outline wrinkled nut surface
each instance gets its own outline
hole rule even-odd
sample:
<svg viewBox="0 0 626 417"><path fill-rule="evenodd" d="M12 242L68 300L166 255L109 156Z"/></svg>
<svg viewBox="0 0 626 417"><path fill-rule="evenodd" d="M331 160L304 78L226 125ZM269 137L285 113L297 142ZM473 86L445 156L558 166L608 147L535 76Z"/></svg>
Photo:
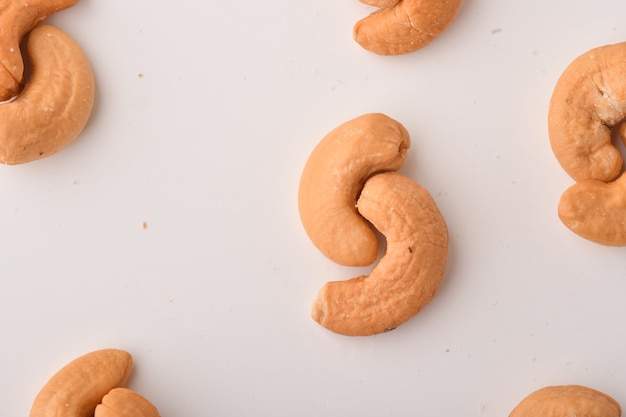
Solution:
<svg viewBox="0 0 626 417"><path fill-rule="evenodd" d="M341 125L325 136L312 151L306 163L301 176L298 195L298 204L301 221L306 232L316 247L326 256L338 264L349 266L364 266L373 263L378 255L378 238L371 226L356 210L356 201L366 180L373 174L384 171L393 171L399 169L405 161L410 142L408 132L400 123L380 113L372 113L360 116Z"/></svg>
<svg viewBox="0 0 626 417"><path fill-rule="evenodd" d="M8 100L16 96L23 83L24 65L20 49L20 42L23 36L49 15L53 13L77 4L78 0L0 0L0 102Z"/></svg>
<svg viewBox="0 0 626 417"><path fill-rule="evenodd" d="M68 35L59 29L48 25L39 25L30 32L27 45L33 67L32 77L22 93L13 101L0 104L0 162L6 164L16 164L28 162L48 156L64 148L76 139L88 121L94 103L94 77L88 60L77 43Z"/></svg>
<svg viewBox="0 0 626 417"><path fill-rule="evenodd" d="M578 235L593 242L609 246L626 246L626 176L622 175L616 181L609 183L593 180L580 181L571 186L562 194L558 207L558 216L565 226Z"/></svg>
<svg viewBox="0 0 626 417"><path fill-rule="evenodd" d="M532 393L521 401L508 417L570 417L574 416L587 417L621 417L621 407L614 399L603 393L587 387L576 385L566 385L564 386L554 386L546 387Z"/></svg>
<svg viewBox="0 0 626 417"><path fill-rule="evenodd" d="M97 405L110 390L121 386L128 380L132 367L132 356L123 350L108 349L91 352L72 361L56 373L41 390L35 399L30 412L30 417L92 417Z"/></svg>
<svg viewBox="0 0 626 417"><path fill-rule="evenodd" d="M102 399L102 402L96 406L94 417L160 417L159 413L156 407L145 398L132 390L125 388L115 388L107 393Z"/></svg>
<svg viewBox="0 0 626 417"><path fill-rule="evenodd" d="M362 0L364 3L380 7L378 10L356 23L353 29L353 37L363 48L380 55L399 55L413 52L424 47L446 30L457 14L462 0Z"/></svg>
<svg viewBox="0 0 626 417"><path fill-rule="evenodd" d="M358 211L375 226L388 239L386 252L369 276L361 276L350 280L329 282L320 291L313 305L311 317L324 327L336 333L352 336L364 336L377 334L391 330L413 317L435 296L444 275L448 246L448 235L446 223L435 202L428 191L412 180L397 173L389 172L373 176L366 182L358 202Z"/></svg>
<svg viewBox="0 0 626 417"><path fill-rule="evenodd" d="M576 58L564 71L557 82L550 103L548 118L549 136L553 152L561 165L568 174L577 181L592 179L608 182L613 180L621 173L623 161L618 149L612 143L612 129L619 124L626 115L626 42L593 49ZM624 139L625 128L620 126L620 131Z"/></svg>

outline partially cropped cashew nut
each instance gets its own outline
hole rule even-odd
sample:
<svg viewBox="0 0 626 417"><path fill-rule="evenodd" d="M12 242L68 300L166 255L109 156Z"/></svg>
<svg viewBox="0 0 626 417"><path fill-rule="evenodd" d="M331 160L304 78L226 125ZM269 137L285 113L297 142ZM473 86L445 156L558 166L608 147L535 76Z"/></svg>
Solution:
<svg viewBox="0 0 626 417"><path fill-rule="evenodd" d="M41 390L35 399L30 412L30 417L92 417L97 405L106 394L112 389L124 385L130 374L132 366L132 356L124 351L113 349L106 349L89 353L72 361L56 373Z"/></svg>
<svg viewBox="0 0 626 417"><path fill-rule="evenodd" d="M613 398L599 391L581 385L565 385L563 386L552 386L546 387L532 393L525 398L514 408L508 417L568 417L572 416L597 417L621 417L621 407Z"/></svg>
<svg viewBox="0 0 626 417"><path fill-rule="evenodd" d="M40 25L31 31L28 40L28 50L32 60L33 70L31 79L23 91L15 100L0 104L0 162L6 164L19 164L39 159L59 151L75 140L86 124L90 116L94 100L94 77L88 60L77 43L68 35L59 29L48 25Z"/></svg>
<svg viewBox="0 0 626 417"><path fill-rule="evenodd" d="M622 175L615 181L610 183L594 180L588 180L577 182L566 190L561 197L558 207L558 215L565 226L578 235L593 242L609 246L626 246L626 176Z"/></svg>
<svg viewBox="0 0 626 417"><path fill-rule="evenodd" d="M557 82L550 103L548 118L549 137L553 152L562 167L577 182L563 194L559 203L558 215L564 224L575 233L589 240L606 245L626 246L626 179L622 179L623 159L618 149L612 142L612 134L615 129L622 140L626 139L626 125L622 122L626 114L626 42L591 49L568 65Z"/></svg>
<svg viewBox="0 0 626 417"><path fill-rule="evenodd" d="M5 0L0 2L0 102L8 100L16 96L23 83L24 65L20 51L20 42L23 36L49 15L56 12L74 5L79 0Z"/></svg>
<svg viewBox="0 0 626 417"><path fill-rule="evenodd" d="M364 3L380 7L380 9L355 24L353 31L354 39L365 49L380 55L397 55L409 53L422 48L434 40L448 27L455 17L461 4L461 0L360 0Z"/></svg>
<svg viewBox="0 0 626 417"><path fill-rule="evenodd" d="M137 393L126 388L115 388L105 395L101 403L96 406L94 417L160 417L159 413L156 407L145 398Z"/></svg>
<svg viewBox="0 0 626 417"><path fill-rule="evenodd" d="M373 113L360 116L341 125L325 136L313 150L306 163L301 176L298 197L299 214L304 228L313 243L322 253L335 262L349 266L367 266L376 260L378 253L378 239L370 224L358 214L355 206L357 198L365 182L374 173L398 170L405 160L410 141L407 131L400 123L380 113Z"/></svg>
<svg viewBox="0 0 626 417"><path fill-rule="evenodd" d="M611 131L626 117L626 42L594 48L581 55L568 65L557 82L551 98L548 116L549 137L554 154L561 165L569 175L577 181L589 179L593 179L607 182L615 179L621 173L623 160L618 149L611 143Z"/></svg>
<svg viewBox="0 0 626 417"><path fill-rule="evenodd" d="M35 399L29 417L159 417L158 410L147 399L123 386L129 378L132 368L132 357L128 352L116 349L105 349L91 352L74 360L57 372L46 384L41 390Z"/></svg>
<svg viewBox="0 0 626 417"><path fill-rule="evenodd" d="M312 317L323 326L336 333L353 336L367 336L391 330L415 316L435 295L443 278L446 263L448 240L446 222L428 191L412 180L397 173L389 172L373 176L366 182L357 204L359 213L371 222L387 239L387 252L368 276L362 276L346 281L329 282L320 290L312 309Z"/></svg>

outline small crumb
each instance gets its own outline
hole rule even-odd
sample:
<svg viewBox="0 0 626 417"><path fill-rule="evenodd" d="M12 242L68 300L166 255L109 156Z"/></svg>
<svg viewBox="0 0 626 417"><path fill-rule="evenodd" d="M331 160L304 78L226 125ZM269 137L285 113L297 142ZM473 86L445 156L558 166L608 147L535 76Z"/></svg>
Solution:
<svg viewBox="0 0 626 417"><path fill-rule="evenodd" d="M143 230L147 229L148 225L147 226L147 222L143 221L145 222L142 222L142 229L145 229Z"/></svg>
<svg viewBox="0 0 626 417"><path fill-rule="evenodd" d="M143 73L138 73L137 76L139 78L143 78Z"/></svg>
<svg viewBox="0 0 626 417"><path fill-rule="evenodd" d="M491 31L492 34L496 34L502 32L502 28L496 28L492 30Z"/></svg>
<svg viewBox="0 0 626 417"><path fill-rule="evenodd" d="M450 351L450 348L446 348L445 351L447 353L451 352Z"/></svg>

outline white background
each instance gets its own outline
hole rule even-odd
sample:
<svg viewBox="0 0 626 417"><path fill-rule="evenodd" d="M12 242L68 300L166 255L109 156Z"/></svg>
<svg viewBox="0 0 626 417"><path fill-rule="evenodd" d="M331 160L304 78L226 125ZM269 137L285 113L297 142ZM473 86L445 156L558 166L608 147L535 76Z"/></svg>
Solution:
<svg viewBox="0 0 626 417"><path fill-rule="evenodd" d="M83 0L47 20L75 37L90 58L97 81L97 100L90 122L78 140L57 155L24 165L0 168L0 316L3 336L0 346L0 416L26 416L37 392L58 369L79 355L109 346L133 353L136 368L128 386L151 400L164 416L410 416L421 415L506 416L521 399L534 390L550 384L582 384L604 391L626 406L626 249L602 247L579 238L561 224L555 212L561 193L573 183L550 152L546 121L549 99L558 76L575 57L594 47L626 40L624 0L526 0L465 0L450 29L423 50L399 57L380 57L364 50L352 40L352 25L375 9L353 0L177 1ZM364 339L339 336L322 328L309 317L311 303L324 282L366 274L370 269L340 267L325 259L311 244L300 225L296 197L300 172L312 148L326 133L345 121L367 112L382 112L404 124L413 139L407 162L400 172L429 188L447 221L450 234L449 264L439 294L418 316L392 332Z"/></svg>

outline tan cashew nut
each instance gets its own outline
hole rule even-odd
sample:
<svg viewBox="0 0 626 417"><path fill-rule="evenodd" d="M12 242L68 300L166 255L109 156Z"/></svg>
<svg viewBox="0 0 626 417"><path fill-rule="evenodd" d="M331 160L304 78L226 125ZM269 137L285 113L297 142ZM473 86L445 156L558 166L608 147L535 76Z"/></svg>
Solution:
<svg viewBox="0 0 626 417"><path fill-rule="evenodd" d="M96 406L94 417L160 417L159 413L156 407L145 398L132 390L125 388L115 388L109 392L102 398L102 402Z"/></svg>
<svg viewBox="0 0 626 417"><path fill-rule="evenodd" d="M320 291L312 307L312 317L324 327L336 333L353 336L368 336L391 330L415 316L436 294L444 274L448 245L448 235L446 223L435 202L428 191L412 180L397 173L389 172L373 176L366 182L358 202L358 209L387 239L386 253L368 276L361 276L350 280L329 282Z"/></svg>
<svg viewBox="0 0 626 417"><path fill-rule="evenodd" d="M558 207L558 215L565 226L575 233L584 238L600 244L611 246L626 246L626 176L622 175L615 181L610 183L594 180L588 180L577 182L565 191L561 197Z"/></svg>
<svg viewBox="0 0 626 417"><path fill-rule="evenodd" d="M13 164L23 163L45 157L62 149L76 139L88 121L94 103L94 79L90 64L78 44L68 35L59 29L48 25L40 25L31 31L27 47L32 60L33 70L31 80L21 94L11 102L0 104L0 163Z"/></svg>
<svg viewBox="0 0 626 417"><path fill-rule="evenodd" d="M376 172L398 170L405 161L410 142L408 132L400 123L380 113L372 113L360 116L341 125L325 136L314 149L307 160L301 176L298 195L298 206L303 227L315 246L326 256L337 263L349 266L367 266L376 260L378 253L378 238L371 226L356 210L356 201L366 179Z"/></svg>
<svg viewBox="0 0 626 417"><path fill-rule="evenodd" d="M92 417L97 405L101 400L111 389L122 386L127 380L130 374L132 366L132 356L123 350L105 349L88 353L74 360L65 366L54 375L41 390L35 399L30 412L30 417Z"/></svg>
<svg viewBox="0 0 626 417"><path fill-rule="evenodd" d="M23 36L49 15L76 4L79 0L0 0L0 102L8 100L16 96L23 82L24 66L20 49L20 42Z"/></svg>
<svg viewBox="0 0 626 417"><path fill-rule="evenodd" d="M553 152L561 165L569 175L577 181L592 179L608 182L616 178L621 173L623 161L618 149L611 143L611 131L626 115L626 42L593 49L576 58L564 71L557 82L551 98L548 117L549 136Z"/></svg>
<svg viewBox="0 0 626 417"><path fill-rule="evenodd" d="M382 8L391 7L398 3L400 1L398 0L359 0L363 3L368 5L377 7Z"/></svg>
<svg viewBox="0 0 626 417"><path fill-rule="evenodd" d="M364 3L377 6L381 8L355 24L353 31L353 37L363 48L380 55L397 55L409 53L422 48L431 42L447 29L456 16L461 4L461 0L401 0L397 1L381 0L362 0Z"/></svg>
<svg viewBox="0 0 626 417"><path fill-rule="evenodd" d="M598 417L621 417L621 407L613 398L596 390L587 387L576 385L566 385L564 386L549 386L534 392L525 398L514 408L508 417L567 417L571 416Z"/></svg>

